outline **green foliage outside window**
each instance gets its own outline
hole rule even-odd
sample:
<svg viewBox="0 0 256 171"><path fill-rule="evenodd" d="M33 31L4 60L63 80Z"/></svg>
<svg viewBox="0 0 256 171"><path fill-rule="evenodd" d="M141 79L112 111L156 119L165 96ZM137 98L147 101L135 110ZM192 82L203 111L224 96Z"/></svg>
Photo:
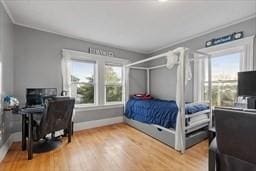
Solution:
<svg viewBox="0 0 256 171"><path fill-rule="evenodd" d="M116 69L118 70L120 75L115 71L114 72L113 66L106 65L105 70L105 77L106 83L105 87L106 97L106 102L118 102L122 101L122 85L121 68L119 67Z"/></svg>
<svg viewBox="0 0 256 171"><path fill-rule="evenodd" d="M90 104L94 103L94 85L88 84L83 84L78 87L77 88L77 95L80 96L81 96L81 98L80 103L83 104Z"/></svg>
<svg viewBox="0 0 256 171"><path fill-rule="evenodd" d="M235 80L223 80L221 81L216 81L212 82L212 104L215 106L233 106L237 95L237 81ZM205 87L205 91L204 96L206 100L208 97L208 85L206 82Z"/></svg>
<svg viewBox="0 0 256 171"><path fill-rule="evenodd" d="M71 76L72 86L72 93L76 98L76 103L79 104L93 104L94 102L94 79L91 75L91 77L86 77L86 83L81 82L79 81L81 80L73 75ZM105 72L106 86L105 84L106 92L106 102L115 102L122 101L122 78L114 70L112 66L106 66L105 68Z"/></svg>

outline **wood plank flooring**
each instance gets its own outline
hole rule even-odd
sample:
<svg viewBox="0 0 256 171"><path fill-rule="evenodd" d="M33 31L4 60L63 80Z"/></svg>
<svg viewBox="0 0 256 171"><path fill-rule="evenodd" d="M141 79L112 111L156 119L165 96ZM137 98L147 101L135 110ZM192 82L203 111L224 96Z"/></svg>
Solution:
<svg viewBox="0 0 256 171"><path fill-rule="evenodd" d="M28 161L26 151L21 151L20 143L14 143L4 159L0 164L0 170L3 171L87 171L163 171L167 170L174 171L207 171L208 153L208 143L205 141L189 149L182 155L171 148L129 126L123 123L108 126L85 130L76 132L72 138L72 142L68 145L66 137L63 141L60 147L47 153L35 154L32 160Z"/></svg>

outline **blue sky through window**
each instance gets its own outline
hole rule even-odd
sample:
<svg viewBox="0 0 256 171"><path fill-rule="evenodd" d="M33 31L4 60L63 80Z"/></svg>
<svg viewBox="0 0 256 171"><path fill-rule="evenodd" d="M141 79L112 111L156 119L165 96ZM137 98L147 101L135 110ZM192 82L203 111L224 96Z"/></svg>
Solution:
<svg viewBox="0 0 256 171"><path fill-rule="evenodd" d="M94 77L95 67L95 63L89 62L77 61L73 60L72 63L72 75L80 79L79 83L80 82L84 82L86 83L90 81L85 78L88 77Z"/></svg>
<svg viewBox="0 0 256 171"><path fill-rule="evenodd" d="M222 80L236 80L237 78L237 72L239 72L240 68L240 53L232 53L234 54L223 55L225 56L216 57L212 58L212 79L213 81Z"/></svg>

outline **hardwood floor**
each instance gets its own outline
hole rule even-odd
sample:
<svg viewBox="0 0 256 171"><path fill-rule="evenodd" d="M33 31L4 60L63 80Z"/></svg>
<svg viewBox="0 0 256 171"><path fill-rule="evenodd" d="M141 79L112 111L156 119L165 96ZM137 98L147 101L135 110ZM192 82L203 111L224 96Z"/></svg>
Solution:
<svg viewBox="0 0 256 171"><path fill-rule="evenodd" d="M0 170L3 171L55 171L63 171L67 170L74 171L82 171L86 170L93 171L158 171L166 170L177 171L207 171L208 151L207 153L208 143L205 141L187 150L184 155L182 155L171 148L129 126L125 124L118 124L114 125L91 129L76 132L72 138L72 141L69 145L66 138L60 147L48 153L34 154L34 158L28 162L26 151L21 151L20 143L14 143L4 159L0 164Z"/></svg>

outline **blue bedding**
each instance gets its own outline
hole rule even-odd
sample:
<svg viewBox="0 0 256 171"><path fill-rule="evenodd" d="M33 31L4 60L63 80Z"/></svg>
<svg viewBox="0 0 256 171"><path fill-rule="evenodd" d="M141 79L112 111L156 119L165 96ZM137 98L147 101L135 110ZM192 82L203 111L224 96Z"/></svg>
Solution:
<svg viewBox="0 0 256 171"><path fill-rule="evenodd" d="M178 107L177 106L176 101L170 100L171 101L157 99L145 100L134 99L130 99L127 103L125 112L125 116L130 119L136 120L144 123L151 124L155 124L168 128L175 128L176 126L176 120L178 111ZM204 104L199 104L187 103L186 106L186 114L192 114L209 108L208 105Z"/></svg>

